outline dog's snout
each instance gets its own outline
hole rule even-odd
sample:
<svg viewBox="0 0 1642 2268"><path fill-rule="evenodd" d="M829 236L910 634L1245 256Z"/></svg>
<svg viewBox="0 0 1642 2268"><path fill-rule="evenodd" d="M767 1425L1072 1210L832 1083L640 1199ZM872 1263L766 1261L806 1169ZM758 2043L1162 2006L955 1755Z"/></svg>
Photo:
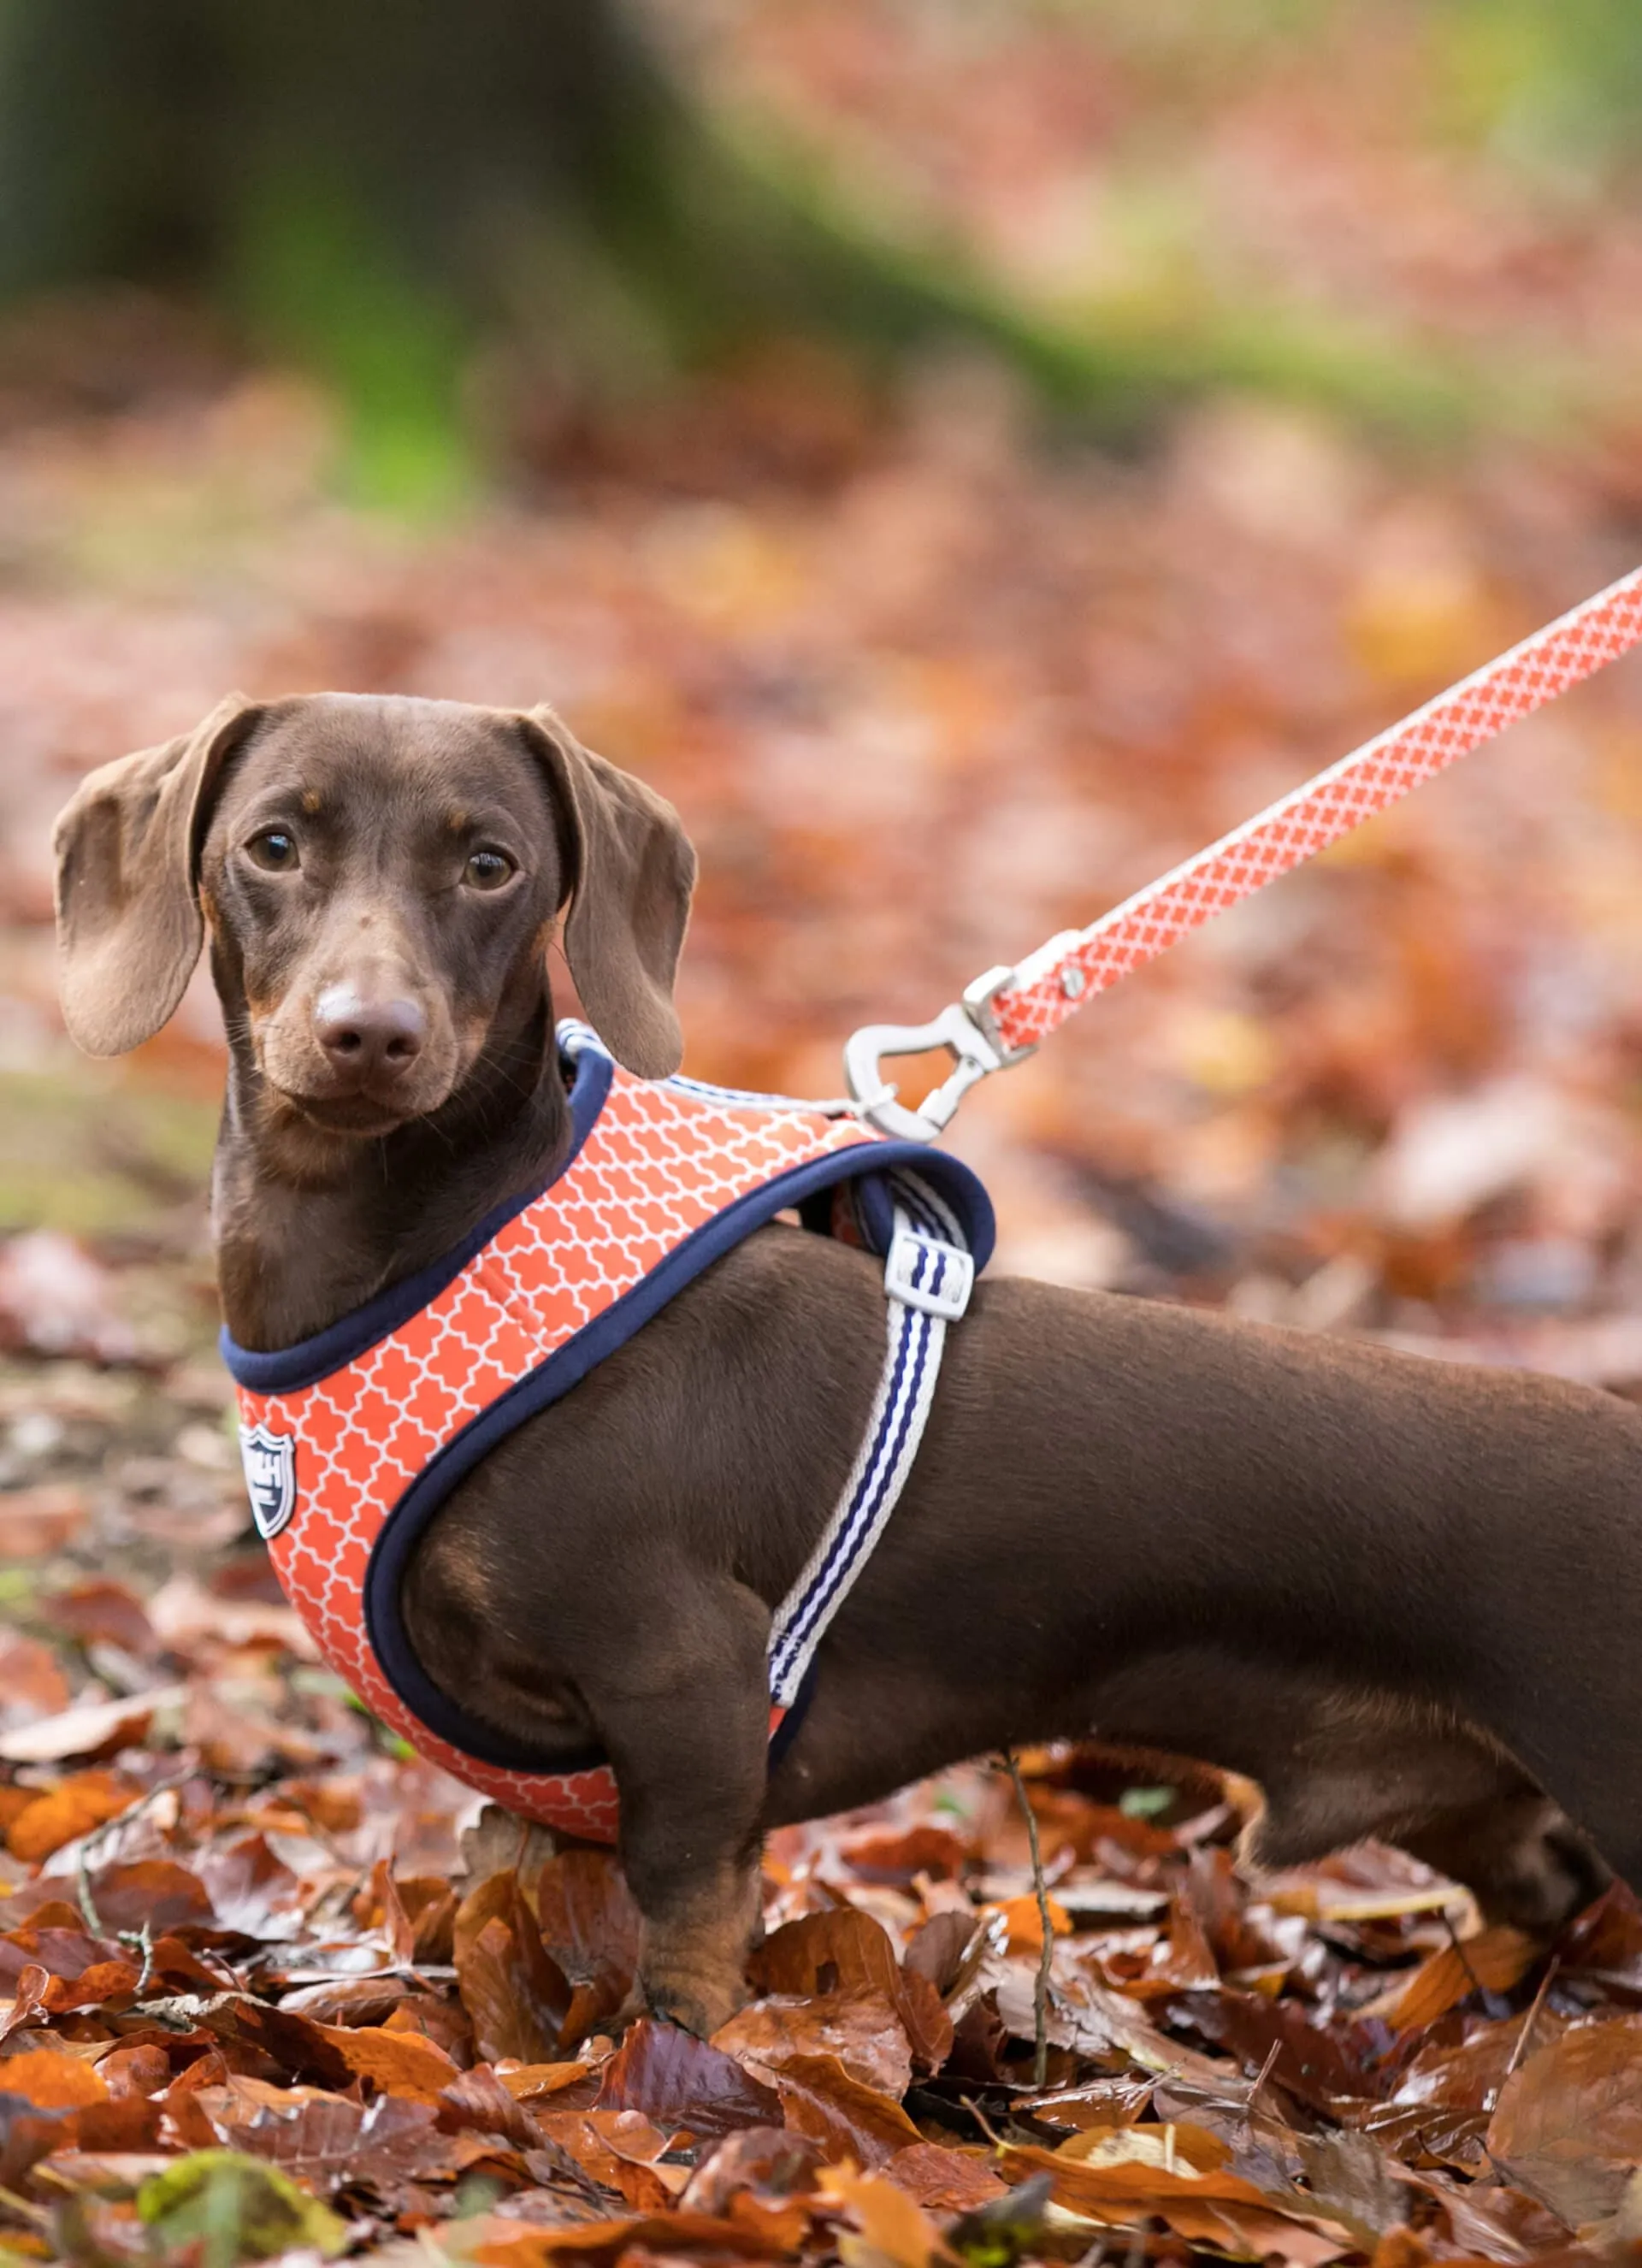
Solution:
<svg viewBox="0 0 1642 2268"><path fill-rule="evenodd" d="M340 983L326 987L314 1001L314 1033L320 1045L331 1066L362 1081L406 1071L421 1053L429 1034L426 1012L416 1001L402 996L375 999L364 997L352 984Z"/></svg>

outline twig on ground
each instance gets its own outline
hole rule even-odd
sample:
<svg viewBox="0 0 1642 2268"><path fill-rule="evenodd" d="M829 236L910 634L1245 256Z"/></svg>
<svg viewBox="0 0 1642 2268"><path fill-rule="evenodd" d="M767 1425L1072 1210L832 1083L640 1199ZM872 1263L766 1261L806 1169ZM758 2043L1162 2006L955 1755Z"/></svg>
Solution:
<svg viewBox="0 0 1642 2268"><path fill-rule="evenodd" d="M1486 1989L1477 1976L1456 1929L1450 1911L1445 1906L1440 1911L1452 1946L1469 1982L1473 1991L1482 1994Z"/></svg>
<svg viewBox="0 0 1642 2268"><path fill-rule="evenodd" d="M1283 2043L1281 2039L1274 2039L1249 2089L1244 2106L1246 2120L1252 2116L1256 2101L1270 2076Z"/></svg>
<svg viewBox="0 0 1642 2268"><path fill-rule="evenodd" d="M198 1775L199 1766L194 1762L185 1770L155 1784L129 1806L85 1836L76 1855L77 1896L88 1930L93 1936L107 1936L98 1909L90 1881L90 1855L118 1830L135 1821L162 1795ZM117 1941L138 1943L141 1933L114 1932Z"/></svg>
<svg viewBox="0 0 1642 2268"><path fill-rule="evenodd" d="M1516 2070L1525 2056L1529 2038L1560 1966L1560 1955L1552 1956L1524 2019L1506 2066L1504 2076L1508 2079Z"/></svg>
<svg viewBox="0 0 1642 2268"><path fill-rule="evenodd" d="M1040 2090L1047 2085L1049 1996L1054 1954L1052 1919L1043 1867L1037 1824L1016 1756L1011 1749L1002 1752L1002 1761L1012 1779L1026 1826L1042 1935L1042 1948L1035 1985L1035 2047L1034 2086Z"/></svg>

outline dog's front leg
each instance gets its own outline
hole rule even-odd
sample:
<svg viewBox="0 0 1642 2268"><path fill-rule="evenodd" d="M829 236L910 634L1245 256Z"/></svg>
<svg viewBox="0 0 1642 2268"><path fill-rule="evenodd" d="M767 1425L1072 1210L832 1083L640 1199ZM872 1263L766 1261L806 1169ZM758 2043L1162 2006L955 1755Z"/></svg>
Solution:
<svg viewBox="0 0 1642 2268"><path fill-rule="evenodd" d="M705 2037L720 2026L746 1999L745 1963L759 1912L761 1823L765 1796L769 1713L765 1666L769 1611L752 1593L727 1580L671 1599L666 1635L624 1637L622 1690L589 1696L616 1778L621 1805L621 1859L644 1924L638 1986L651 2010Z"/></svg>

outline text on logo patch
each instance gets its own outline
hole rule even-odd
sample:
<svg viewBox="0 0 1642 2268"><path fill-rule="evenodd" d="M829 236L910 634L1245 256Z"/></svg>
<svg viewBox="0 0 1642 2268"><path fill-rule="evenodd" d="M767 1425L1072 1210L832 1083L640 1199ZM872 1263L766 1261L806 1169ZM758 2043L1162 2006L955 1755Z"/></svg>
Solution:
<svg viewBox="0 0 1642 2268"><path fill-rule="evenodd" d="M295 1435L275 1432L261 1422L253 1427L239 1426L239 1435L243 1468L254 1523L264 1541L270 1540L285 1527L296 1508Z"/></svg>

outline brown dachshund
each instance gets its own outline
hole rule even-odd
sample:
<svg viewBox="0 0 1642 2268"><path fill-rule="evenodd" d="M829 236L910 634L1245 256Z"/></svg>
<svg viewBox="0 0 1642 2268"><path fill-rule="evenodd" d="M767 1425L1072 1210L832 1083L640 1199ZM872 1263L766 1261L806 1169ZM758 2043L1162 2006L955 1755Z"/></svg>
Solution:
<svg viewBox="0 0 1642 2268"><path fill-rule="evenodd" d="M718 1261L571 1391L511 1434L455 1489L408 1568L400 1605L421 1668L438 1690L551 1769L595 1743L613 1764L622 1800L622 1859L646 1923L642 1984L652 2007L706 2032L740 1999L765 1827L861 1803L957 1759L1010 1744L1075 1735L1202 1757L1258 1782L1265 1808L1247 1838L1251 1862L1289 1864L1380 1833L1469 1882L1490 1914L1554 1923L1615 1870L1642 1883L1642 1412L1604 1395L1535 1376L1446 1365L1126 1298L984 1277L949 1346L928 1431L903 1500L819 1654L813 1704L771 1767L764 1661L772 1612L808 1556L859 1444L884 1347L882 1270L861 1250L775 1222ZM547 964L556 921L585 1012L618 1061L645 1078L670 1073L681 1051L670 991L695 870L676 814L640 784L581 748L556 718L409 699L327 696L222 706L195 733L94 773L58 828L63 1003L70 1032L94 1054L134 1048L173 1012L207 934L232 1056L213 1194L224 1310L241 1346L272 1351L309 1336L449 1251L499 1202L541 1182L570 1140Z"/></svg>

